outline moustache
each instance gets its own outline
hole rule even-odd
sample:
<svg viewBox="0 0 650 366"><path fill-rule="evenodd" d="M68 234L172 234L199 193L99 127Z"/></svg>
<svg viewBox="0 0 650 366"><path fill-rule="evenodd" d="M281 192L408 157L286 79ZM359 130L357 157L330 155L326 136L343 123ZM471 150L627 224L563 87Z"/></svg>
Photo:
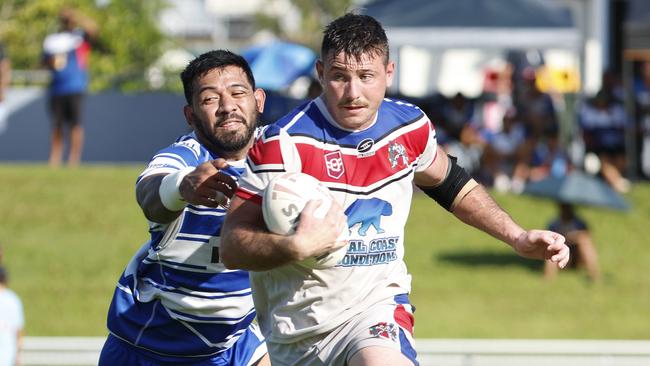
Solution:
<svg viewBox="0 0 650 366"><path fill-rule="evenodd" d="M217 126L220 126L226 123L226 121L230 122L235 121L245 124L246 124L246 118L240 115L235 113L232 113L218 118L216 122Z"/></svg>
<svg viewBox="0 0 650 366"><path fill-rule="evenodd" d="M368 107L369 105L369 103L359 100L346 100L348 101L343 101L338 104L339 107Z"/></svg>

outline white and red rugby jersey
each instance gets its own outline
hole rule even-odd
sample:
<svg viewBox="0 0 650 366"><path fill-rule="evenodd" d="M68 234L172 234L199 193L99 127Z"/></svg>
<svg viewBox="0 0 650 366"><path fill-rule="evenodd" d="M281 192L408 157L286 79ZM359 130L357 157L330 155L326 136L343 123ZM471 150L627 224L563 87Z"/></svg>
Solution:
<svg viewBox="0 0 650 366"><path fill-rule="evenodd" d="M265 272L251 272L251 284L260 325L266 338L273 342L288 343L331 330L380 300L410 292L410 276L403 261L404 249L404 228L410 209L414 173L428 167L436 157L437 144L432 123L422 110L412 104L384 98L373 125L361 131L352 131L341 128L334 122L320 97L299 107L274 124L267 126L248 154L246 169L241 178L237 195L241 198L261 203L263 190L274 177L286 171L307 173L317 178L328 187L347 215L350 234L348 252L336 267L323 270L309 270L294 263Z"/></svg>

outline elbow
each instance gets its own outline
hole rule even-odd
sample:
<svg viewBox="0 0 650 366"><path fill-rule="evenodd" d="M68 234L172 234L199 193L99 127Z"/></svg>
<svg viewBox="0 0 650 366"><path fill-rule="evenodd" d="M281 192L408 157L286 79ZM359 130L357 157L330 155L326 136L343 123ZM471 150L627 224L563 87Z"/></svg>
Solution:
<svg viewBox="0 0 650 366"><path fill-rule="evenodd" d="M146 207L141 207L144 215L149 221L160 224L168 224L172 222L180 215L180 211L178 212L174 212L161 209L157 210Z"/></svg>

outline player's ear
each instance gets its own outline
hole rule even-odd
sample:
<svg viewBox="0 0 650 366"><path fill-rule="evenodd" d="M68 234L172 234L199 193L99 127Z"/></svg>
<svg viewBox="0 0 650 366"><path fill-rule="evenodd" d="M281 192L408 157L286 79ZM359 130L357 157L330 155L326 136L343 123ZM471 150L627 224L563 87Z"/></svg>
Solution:
<svg viewBox="0 0 650 366"><path fill-rule="evenodd" d="M323 67L324 67L322 62L320 59L316 61L316 65L315 65L318 78L321 83L322 86L323 82Z"/></svg>
<svg viewBox="0 0 650 366"><path fill-rule="evenodd" d="M393 61L389 60L387 65L386 68L387 87L390 87L392 84L394 74L395 64Z"/></svg>
<svg viewBox="0 0 650 366"><path fill-rule="evenodd" d="M194 121L194 115L192 107L188 105L185 105L183 109L183 113L188 124L188 125L192 126Z"/></svg>
<svg viewBox="0 0 650 366"><path fill-rule="evenodd" d="M256 101L257 109L257 110L260 114L263 113L264 109L265 102L266 96L264 90L260 88L256 88L254 92L254 96Z"/></svg>

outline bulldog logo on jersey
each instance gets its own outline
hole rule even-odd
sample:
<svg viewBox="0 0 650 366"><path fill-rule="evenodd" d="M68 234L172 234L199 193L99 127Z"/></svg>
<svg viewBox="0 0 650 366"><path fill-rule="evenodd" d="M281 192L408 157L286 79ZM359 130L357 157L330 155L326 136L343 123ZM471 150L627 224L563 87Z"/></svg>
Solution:
<svg viewBox="0 0 650 366"><path fill-rule="evenodd" d="M334 151L324 155L325 162L328 176L335 179L339 179L343 175L344 171L344 167L341 152L339 151Z"/></svg>
<svg viewBox="0 0 650 366"><path fill-rule="evenodd" d="M376 338L382 338L391 340L396 342L398 338L398 329L396 324L392 323L381 322L377 324L370 327L369 330L370 335Z"/></svg>
<svg viewBox="0 0 650 366"><path fill-rule="evenodd" d="M396 142L392 142L388 148L388 158L392 168L394 169L399 166L406 167L409 165L409 161L407 152L404 146Z"/></svg>

